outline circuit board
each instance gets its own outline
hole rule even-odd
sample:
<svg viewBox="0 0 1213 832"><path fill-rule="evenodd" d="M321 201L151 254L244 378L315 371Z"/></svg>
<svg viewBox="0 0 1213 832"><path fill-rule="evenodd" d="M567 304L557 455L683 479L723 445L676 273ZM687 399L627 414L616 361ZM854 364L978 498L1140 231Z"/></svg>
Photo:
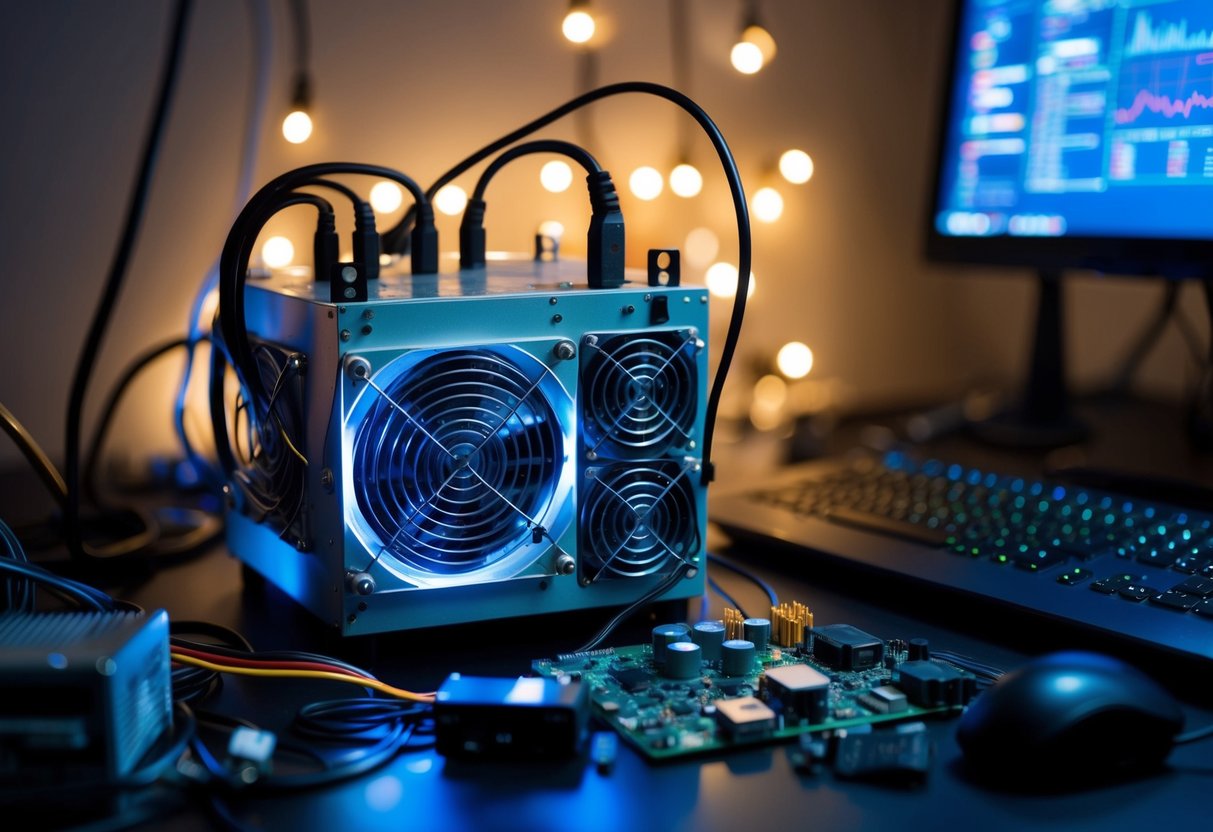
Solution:
<svg viewBox="0 0 1213 832"><path fill-rule="evenodd" d="M908 663L900 642L877 642L882 654L877 665L863 669L839 669L820 660L810 648L769 646L755 651L751 674L726 676L719 661L702 661L694 678L670 678L668 669L654 659L654 646L647 644L602 649L533 661L533 669L539 676L579 678L589 689L593 712L650 760L657 761L794 739L803 734L959 711L974 690L971 674L932 660ZM808 678L798 691L798 683L776 684L775 679ZM806 706L806 689L815 687L816 705ZM904 686L900 670L906 668Z"/></svg>

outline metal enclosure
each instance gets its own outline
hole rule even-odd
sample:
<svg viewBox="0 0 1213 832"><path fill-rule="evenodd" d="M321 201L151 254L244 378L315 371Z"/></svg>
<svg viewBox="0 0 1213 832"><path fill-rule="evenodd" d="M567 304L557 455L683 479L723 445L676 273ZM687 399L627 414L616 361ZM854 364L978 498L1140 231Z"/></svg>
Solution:
<svg viewBox="0 0 1213 832"><path fill-rule="evenodd" d="M687 572L662 598L692 598L703 592L707 493L700 474L708 372L708 293L701 287L650 284L647 274L631 273L621 288L589 289L583 263L519 258L460 271L456 260L445 260L440 275L415 276L389 269L370 283L367 302L330 303L328 282L314 282L308 270L285 270L247 282L245 323L267 365L267 389L275 389L288 449L275 449L292 464L271 472L291 494L289 506L252 505L234 483L227 527L230 551L325 621L351 635L622 605L639 598L679 567ZM263 447L246 465L267 465L274 449ZM287 438L287 420L303 448ZM259 435L273 445L277 428Z"/></svg>

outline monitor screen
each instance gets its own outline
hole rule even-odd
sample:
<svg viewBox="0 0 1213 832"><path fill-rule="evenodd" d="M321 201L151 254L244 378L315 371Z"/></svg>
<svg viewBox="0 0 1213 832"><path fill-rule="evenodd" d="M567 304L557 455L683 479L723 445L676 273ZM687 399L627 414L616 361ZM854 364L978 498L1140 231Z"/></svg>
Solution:
<svg viewBox="0 0 1213 832"><path fill-rule="evenodd" d="M1075 266L1117 273L1213 277L1213 0L957 0L953 58L946 88L928 251L935 258L981 263L1006 263L1056 270Z"/></svg>

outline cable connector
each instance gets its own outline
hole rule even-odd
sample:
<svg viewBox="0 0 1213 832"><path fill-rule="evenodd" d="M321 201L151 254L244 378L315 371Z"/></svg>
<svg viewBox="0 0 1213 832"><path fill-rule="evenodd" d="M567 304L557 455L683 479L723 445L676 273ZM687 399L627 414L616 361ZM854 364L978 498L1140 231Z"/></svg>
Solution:
<svg viewBox="0 0 1213 832"><path fill-rule="evenodd" d="M625 244L624 222L617 193L609 172L603 170L587 176L592 212L587 238L587 278L590 288L596 289L620 287L624 282Z"/></svg>
<svg viewBox="0 0 1213 832"><path fill-rule="evenodd" d="M439 244L432 205L423 202L417 206L417 221L411 235L411 266L412 274L436 274L439 270Z"/></svg>
<svg viewBox="0 0 1213 832"><path fill-rule="evenodd" d="M355 213L355 222L352 240L353 262L362 264L367 280L378 279L380 272L380 238L376 228L373 209L366 202L360 202Z"/></svg>
<svg viewBox="0 0 1213 832"><path fill-rule="evenodd" d="M316 229L314 234L313 255L314 278L318 281L327 281L334 267L339 261L339 242L336 230L334 213L330 210L320 209L318 213Z"/></svg>
<svg viewBox="0 0 1213 832"><path fill-rule="evenodd" d="M459 231L460 269L480 267L486 265L486 232L484 226L484 218L486 210L486 203L483 199L471 198L465 207Z"/></svg>

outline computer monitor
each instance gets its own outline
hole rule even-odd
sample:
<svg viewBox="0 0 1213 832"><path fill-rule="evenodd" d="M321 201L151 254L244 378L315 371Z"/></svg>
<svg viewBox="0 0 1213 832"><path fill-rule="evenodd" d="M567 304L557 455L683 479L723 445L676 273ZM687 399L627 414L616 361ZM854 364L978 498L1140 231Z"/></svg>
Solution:
<svg viewBox="0 0 1213 832"><path fill-rule="evenodd" d="M1054 422L1061 434L1040 438L1044 445L1071 438L1077 426L1068 422L1061 367L1061 288L1056 279L1066 269L1093 269L1107 274L1213 278L1213 3L1208 0L955 0L952 67L947 77L927 245L928 256L939 260L1034 267L1041 272L1041 305L1033 372L1020 421Z"/></svg>

